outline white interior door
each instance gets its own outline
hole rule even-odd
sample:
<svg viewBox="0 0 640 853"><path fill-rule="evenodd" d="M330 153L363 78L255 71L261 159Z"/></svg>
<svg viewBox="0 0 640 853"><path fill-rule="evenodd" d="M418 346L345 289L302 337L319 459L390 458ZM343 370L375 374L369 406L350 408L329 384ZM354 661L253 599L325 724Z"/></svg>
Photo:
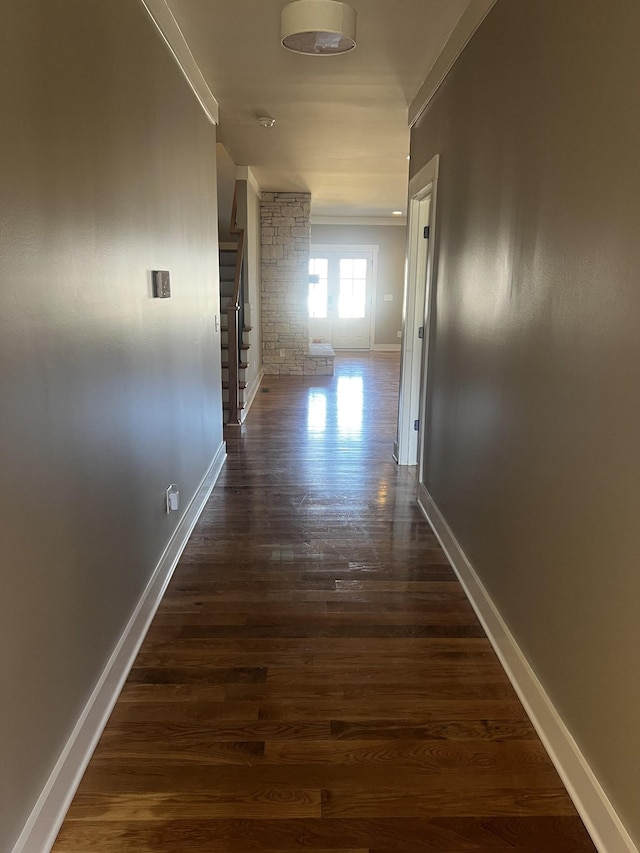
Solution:
<svg viewBox="0 0 640 853"><path fill-rule="evenodd" d="M432 289L435 285L434 265L435 217L439 158L437 155L411 179L409 187L408 270L406 285L404 321L402 348L398 432L394 455L400 465L418 465L418 482L422 482L424 474L420 460L426 420L426 389L428 374L428 358L431 315Z"/></svg>
<svg viewBox="0 0 640 853"><path fill-rule="evenodd" d="M369 349L371 340L372 294L373 288L375 253L372 247L365 249L357 247L334 247L330 248L312 247L309 269L310 278L309 289L309 318L310 340L329 343L336 349Z"/></svg>

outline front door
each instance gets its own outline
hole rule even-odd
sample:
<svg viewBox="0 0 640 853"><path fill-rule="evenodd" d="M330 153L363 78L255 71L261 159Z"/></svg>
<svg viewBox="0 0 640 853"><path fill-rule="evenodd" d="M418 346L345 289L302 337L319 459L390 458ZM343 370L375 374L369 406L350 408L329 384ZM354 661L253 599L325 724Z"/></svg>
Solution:
<svg viewBox="0 0 640 853"><path fill-rule="evenodd" d="M330 250L312 247L309 265L309 325L311 341L329 343L336 349L369 349L371 334L371 300L375 251L335 247Z"/></svg>

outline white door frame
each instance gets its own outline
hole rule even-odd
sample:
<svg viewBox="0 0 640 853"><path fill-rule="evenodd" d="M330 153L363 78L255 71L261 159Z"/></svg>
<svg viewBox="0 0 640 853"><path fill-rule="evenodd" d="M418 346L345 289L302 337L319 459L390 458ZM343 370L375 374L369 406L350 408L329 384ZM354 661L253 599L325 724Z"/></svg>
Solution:
<svg viewBox="0 0 640 853"><path fill-rule="evenodd" d="M397 438L395 449L395 460L402 465L420 464L426 400L427 359L429 348L429 333L431 317L430 305L435 282L434 269L434 248L436 201L439 155L435 155L409 182L409 205L407 255L407 269L404 300L400 391ZM429 239L424 239L424 226L430 226ZM423 327L423 338L419 336L419 327ZM420 428L416 431L414 425L417 420ZM423 473L419 470L420 482Z"/></svg>
<svg viewBox="0 0 640 853"><path fill-rule="evenodd" d="M312 243L310 247L310 258L317 257L322 257L323 252L339 253L343 251L347 253L367 253L372 255L372 264L371 281L368 296L368 308L370 315L370 323L369 350L373 349L375 342L375 324L377 301L377 272L379 245L347 244L316 244Z"/></svg>

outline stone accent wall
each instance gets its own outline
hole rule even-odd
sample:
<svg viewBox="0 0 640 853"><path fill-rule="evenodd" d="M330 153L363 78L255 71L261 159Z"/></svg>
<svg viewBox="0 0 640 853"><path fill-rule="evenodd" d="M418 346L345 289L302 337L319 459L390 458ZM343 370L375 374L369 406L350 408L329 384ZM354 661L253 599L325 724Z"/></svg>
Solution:
<svg viewBox="0 0 640 853"><path fill-rule="evenodd" d="M263 192L261 206L261 261L262 277L261 302L263 365L265 374L286 375L299 375L314 373L308 359L309 334L308 319L308 267L310 251L310 193L280 192Z"/></svg>

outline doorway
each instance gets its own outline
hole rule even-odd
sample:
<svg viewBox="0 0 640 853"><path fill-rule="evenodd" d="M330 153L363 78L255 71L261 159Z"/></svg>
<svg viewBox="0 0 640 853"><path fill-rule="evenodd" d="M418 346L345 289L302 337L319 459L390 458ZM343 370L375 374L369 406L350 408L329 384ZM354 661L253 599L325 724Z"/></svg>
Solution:
<svg viewBox="0 0 640 853"><path fill-rule="evenodd" d="M311 341L330 344L335 349L348 349L369 350L371 345L373 312L372 308L377 254L378 246L312 246L309 263L309 336Z"/></svg>
<svg viewBox="0 0 640 853"><path fill-rule="evenodd" d="M437 155L410 180L406 287L405 292L405 310L401 364L401 373L397 439L394 448L395 461L403 465L418 465L418 481L423 482L425 474L421 461L425 425L427 417L427 394L429 335L431 319L431 305L435 279L434 270L435 210L439 158Z"/></svg>

